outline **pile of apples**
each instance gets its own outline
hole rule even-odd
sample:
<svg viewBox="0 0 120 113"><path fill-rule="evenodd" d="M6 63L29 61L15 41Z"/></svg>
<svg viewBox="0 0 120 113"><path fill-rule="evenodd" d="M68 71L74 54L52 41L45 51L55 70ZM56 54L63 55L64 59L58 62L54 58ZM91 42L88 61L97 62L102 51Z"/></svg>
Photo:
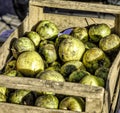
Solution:
<svg viewBox="0 0 120 113"><path fill-rule="evenodd" d="M42 20L37 26L35 30L25 33L22 37L16 38L14 42L12 43L12 47L10 48L13 59L11 61L7 62L4 68L3 73L7 76L30 77L45 80L50 80L60 82L71 82L78 83L86 85L90 85L98 87L104 87L108 76L109 69L112 63L120 48L120 39L118 35L111 31L110 27L104 23L100 24L96 24L85 27L75 27L66 29L60 32L55 24L48 20ZM85 111L85 99L81 97L77 97L64 95L58 95L51 92L35 92L24 90L20 90L8 89L4 87L0 87L0 102L7 102L19 104L30 105L54 109L60 109L76 111Z"/></svg>

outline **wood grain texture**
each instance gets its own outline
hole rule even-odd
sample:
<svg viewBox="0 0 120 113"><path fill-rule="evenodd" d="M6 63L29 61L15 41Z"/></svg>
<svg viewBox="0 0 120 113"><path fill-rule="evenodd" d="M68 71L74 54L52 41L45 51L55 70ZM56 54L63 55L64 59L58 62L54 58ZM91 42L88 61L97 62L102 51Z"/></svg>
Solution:
<svg viewBox="0 0 120 113"><path fill-rule="evenodd" d="M43 10L43 8L41 7L35 7L31 5L30 4L29 11L30 11L29 16L29 25L28 23L29 27L29 30L35 30L35 28L36 26L34 25L38 24L39 21L44 19Z"/></svg>
<svg viewBox="0 0 120 113"><path fill-rule="evenodd" d="M28 90L41 92L42 91L48 91L53 92L59 94L71 95L85 97L92 98L96 98L101 99L103 97L104 93L104 88L100 87L96 87L85 85L80 84L76 83L60 82L50 81L46 80L42 80L33 78L19 77L12 77L1 75L0 78L0 86L4 86L10 88L20 89L24 89Z"/></svg>
<svg viewBox="0 0 120 113"><path fill-rule="evenodd" d="M104 102L103 107L102 113L109 113L109 106L110 108L108 101L109 100L108 97L108 92L109 91L105 90L105 93L103 101L104 101L103 104Z"/></svg>
<svg viewBox="0 0 120 113"><path fill-rule="evenodd" d="M115 91L112 104L110 113L115 113L115 111L119 111L120 107L120 98L119 100L120 92L120 75L117 82L117 84L116 91Z"/></svg>
<svg viewBox="0 0 120 113"><path fill-rule="evenodd" d="M112 65L109 72L108 77L106 84L106 89L107 89L110 100L110 102L111 104L113 99L114 93L114 91L117 84L117 81L119 78L120 64L120 50Z"/></svg>
<svg viewBox="0 0 120 113"><path fill-rule="evenodd" d="M61 31L68 28L75 27L88 27L86 26L98 23L100 24L101 23L106 23L110 28L114 28L114 20L110 19L102 19L98 18L86 17L75 16L67 15L53 14L49 14L45 13L44 15L44 19L50 20L56 24L58 26L59 30L60 31Z"/></svg>
<svg viewBox="0 0 120 113"><path fill-rule="evenodd" d="M120 89L119 88L117 92L116 90L116 86L119 86L120 83L118 82L120 69L120 50L112 65L109 71L108 78L106 82L106 89L108 92L108 109L112 111L111 112L115 110L115 107L113 107L114 106L116 106L117 101L116 97L117 99L119 92ZM111 106L112 104L112 109L111 107L110 109Z"/></svg>
<svg viewBox="0 0 120 113"><path fill-rule="evenodd" d="M120 37L120 14L118 14L117 16L116 14L115 23L115 31Z"/></svg>
<svg viewBox="0 0 120 113"><path fill-rule="evenodd" d="M101 101L95 98L94 99L88 98L86 98L86 112L92 111L91 112L101 113L103 108L102 100L103 100L101 97ZM107 113L107 112L106 111L106 113Z"/></svg>
<svg viewBox="0 0 120 113"><path fill-rule="evenodd" d="M27 106L14 104L4 103L0 103L0 113L8 113L9 110L9 113L81 113L79 112L78 112L67 110L62 110L58 109L60 110L54 109L48 109L37 107L33 106L35 107L31 106ZM82 113L93 113L95 112L80 112Z"/></svg>
<svg viewBox="0 0 120 113"><path fill-rule="evenodd" d="M32 91L37 91L39 92L44 91L49 92L53 92L57 94L62 94L67 95L84 97L86 100L86 105L85 112L92 112L101 113L103 105L104 92L104 88L100 87L96 87L85 85L83 85L75 83L62 82L58 82L43 80L32 78L15 77L11 77L3 75L1 75L0 78L0 86L4 86L8 88L19 89L24 89ZM1 109L1 105L0 107ZM16 107L15 109L17 109ZM18 113L20 113L19 111Z"/></svg>
<svg viewBox="0 0 120 113"><path fill-rule="evenodd" d="M67 9L76 10L91 11L96 12L109 13L116 14L120 14L120 8L119 6L107 5L100 4L90 3L80 2L74 1L76 2L72 1L58 0L30 0L30 4L32 5L46 7L53 7Z"/></svg>

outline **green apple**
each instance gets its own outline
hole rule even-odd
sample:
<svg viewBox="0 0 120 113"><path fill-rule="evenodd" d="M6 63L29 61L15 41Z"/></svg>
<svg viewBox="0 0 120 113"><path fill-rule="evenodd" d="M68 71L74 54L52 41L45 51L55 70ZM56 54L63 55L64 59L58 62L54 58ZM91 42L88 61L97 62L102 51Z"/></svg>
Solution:
<svg viewBox="0 0 120 113"><path fill-rule="evenodd" d="M9 100L11 103L20 104L22 103L22 99L28 94L30 93L30 91L24 90L14 90L16 91L12 93L9 99Z"/></svg>
<svg viewBox="0 0 120 113"><path fill-rule="evenodd" d="M109 70L109 68L105 67L102 67L98 68L95 72L95 76L102 78L106 81L108 76Z"/></svg>
<svg viewBox="0 0 120 113"><path fill-rule="evenodd" d="M61 61L66 62L74 60L81 60L82 57L84 52L85 52L85 46L82 41L79 40L79 39L72 37L70 37L65 39L60 43L58 51L58 53L61 60Z"/></svg>
<svg viewBox="0 0 120 113"><path fill-rule="evenodd" d="M83 58L83 63L85 66L89 71L90 72L93 74L94 74L95 70L99 68L100 67L104 66L105 67L110 67L111 63L110 60L100 48L94 47L95 48L91 48L84 53Z"/></svg>
<svg viewBox="0 0 120 113"><path fill-rule="evenodd" d="M72 72L69 76L69 81L72 82L79 82L84 76L89 75L90 75L90 73L84 70L79 69L77 70Z"/></svg>
<svg viewBox="0 0 120 113"><path fill-rule="evenodd" d="M80 81L81 84L89 85L94 86L99 86L104 87L105 86L105 82L102 78L94 76L95 75L87 75L83 77Z"/></svg>
<svg viewBox="0 0 120 113"><path fill-rule="evenodd" d="M111 31L110 27L106 24L102 23L100 24L96 24L90 27L89 30L89 36L91 40L95 42L99 42L100 39L105 37L109 35L110 35Z"/></svg>
<svg viewBox="0 0 120 113"><path fill-rule="evenodd" d="M16 60L12 60L8 62L7 62L5 66L5 72L8 72L12 70L16 69Z"/></svg>
<svg viewBox="0 0 120 113"><path fill-rule="evenodd" d="M46 70L54 70L58 72L60 72L61 64L58 62L56 61L52 63L49 65L50 66L45 69Z"/></svg>
<svg viewBox="0 0 120 113"><path fill-rule="evenodd" d="M43 57L44 60L48 63L52 63L57 60L57 54L54 44L45 44L39 47L39 52Z"/></svg>
<svg viewBox="0 0 120 113"><path fill-rule="evenodd" d="M33 106L35 102L36 97L35 99L35 93L31 92L29 93L23 97L21 103L19 104L26 105L32 105Z"/></svg>
<svg viewBox="0 0 120 113"><path fill-rule="evenodd" d="M118 35L114 34L111 34L106 37L101 39L99 43L99 46L104 52L109 53L114 53L112 52L120 49L120 37Z"/></svg>
<svg viewBox="0 0 120 113"><path fill-rule="evenodd" d="M85 67L81 61L75 60L77 61L73 60L75 61L69 61L65 63L61 66L61 72L60 70L61 74L65 77L68 76L74 71L78 69L86 70Z"/></svg>
<svg viewBox="0 0 120 113"><path fill-rule="evenodd" d="M0 102L6 102L7 99L6 96L1 93L0 94Z"/></svg>
<svg viewBox="0 0 120 113"><path fill-rule="evenodd" d="M76 38L77 38L83 42L83 43L88 41L88 32L87 28L83 27L77 27L73 28L73 29L71 33L72 36Z"/></svg>
<svg viewBox="0 0 120 113"><path fill-rule="evenodd" d="M58 72L54 70L44 70L44 71L40 73L39 78L43 80L50 80L60 82L64 82L65 80L63 76Z"/></svg>
<svg viewBox="0 0 120 113"><path fill-rule="evenodd" d="M30 51L28 52L24 52L21 54L19 56L17 60L16 67L17 67L17 71L21 72L23 75L31 77L35 76L37 73L43 70L44 70L44 63L41 56L40 57L40 53L39 55L36 51Z"/></svg>
<svg viewBox="0 0 120 113"><path fill-rule="evenodd" d="M27 37L32 40L36 48L38 47L40 42L41 38L38 33L34 31L31 31L27 33Z"/></svg>
<svg viewBox="0 0 120 113"><path fill-rule="evenodd" d="M75 111L79 111L80 112L84 111L85 105L85 104L82 98L78 97L66 97L60 102L59 107L59 109L68 110Z"/></svg>
<svg viewBox="0 0 120 113"><path fill-rule="evenodd" d="M27 51L34 51L35 49L35 45L34 44L29 38L25 37L21 37L17 39L16 39L12 45L12 50L11 48L14 58L17 58L18 57L20 53Z"/></svg>
<svg viewBox="0 0 120 113"><path fill-rule="evenodd" d="M0 86L0 93L4 95L6 95L7 89L8 88L4 87Z"/></svg>
<svg viewBox="0 0 120 113"><path fill-rule="evenodd" d="M40 36L42 41L43 40L48 39L52 39L56 37L57 37L58 33L58 29L56 25L52 22L48 20L44 20L40 21L41 22L37 25L36 29L36 31Z"/></svg>
<svg viewBox="0 0 120 113"><path fill-rule="evenodd" d="M64 39L72 37L71 35L66 34L62 34L56 38L55 43L55 47L58 52L58 50L60 44Z"/></svg>
<svg viewBox="0 0 120 113"><path fill-rule="evenodd" d="M85 45L85 49L88 50L91 48L96 47L98 46L91 42L86 42L84 43Z"/></svg>
<svg viewBox="0 0 120 113"><path fill-rule="evenodd" d="M37 98L35 104L35 105L39 107L46 108L57 109L58 107L59 101L56 96L49 94L48 95L44 95Z"/></svg>

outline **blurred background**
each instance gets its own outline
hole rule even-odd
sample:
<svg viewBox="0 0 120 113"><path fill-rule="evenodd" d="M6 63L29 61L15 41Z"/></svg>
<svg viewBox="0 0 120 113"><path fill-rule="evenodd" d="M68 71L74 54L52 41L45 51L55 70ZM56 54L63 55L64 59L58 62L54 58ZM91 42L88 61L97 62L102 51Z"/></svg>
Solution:
<svg viewBox="0 0 120 113"><path fill-rule="evenodd" d="M0 42L4 42L8 37L14 30L15 29L18 27L26 16L28 11L28 6L29 0L0 0Z"/></svg>

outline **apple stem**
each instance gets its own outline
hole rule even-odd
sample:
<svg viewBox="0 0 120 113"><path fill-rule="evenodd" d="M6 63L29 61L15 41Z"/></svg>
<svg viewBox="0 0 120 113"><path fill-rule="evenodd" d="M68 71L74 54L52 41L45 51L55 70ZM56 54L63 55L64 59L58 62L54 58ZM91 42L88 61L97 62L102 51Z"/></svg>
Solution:
<svg viewBox="0 0 120 113"><path fill-rule="evenodd" d="M96 24L97 24L93 18L89 18Z"/></svg>
<svg viewBox="0 0 120 113"><path fill-rule="evenodd" d="M89 25L87 18L85 18L85 20L87 24L88 27Z"/></svg>

